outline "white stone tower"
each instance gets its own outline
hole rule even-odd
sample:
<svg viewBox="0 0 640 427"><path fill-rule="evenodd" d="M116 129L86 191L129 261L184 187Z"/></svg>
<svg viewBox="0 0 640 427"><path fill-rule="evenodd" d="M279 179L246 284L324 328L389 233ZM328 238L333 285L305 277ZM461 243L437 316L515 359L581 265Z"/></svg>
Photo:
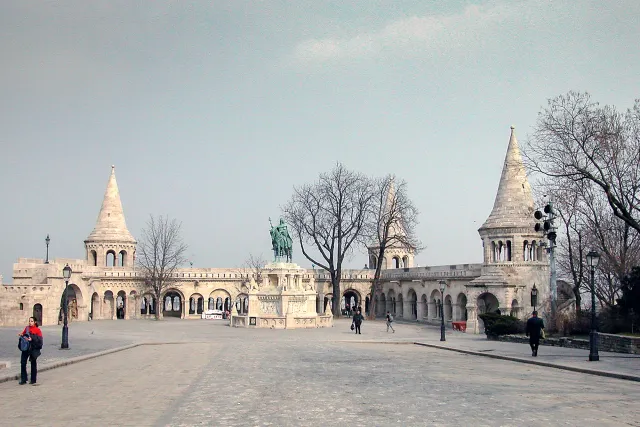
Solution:
<svg viewBox="0 0 640 427"><path fill-rule="evenodd" d="M399 242L395 242L385 248L385 259L381 260L382 264L382 269L407 268L413 267L415 252L415 248ZM377 257L379 253L379 245L368 247L369 263L369 268L375 269L378 262ZM406 236L406 232L402 224L397 221L390 225L389 235ZM389 187L386 200L386 208L388 212L395 197L395 186L392 178Z"/></svg>
<svg viewBox="0 0 640 427"><path fill-rule="evenodd" d="M85 241L85 246L89 266L110 267L133 267L136 241L127 228L115 175L115 166L113 166L108 182L100 212L94 229Z"/></svg>
<svg viewBox="0 0 640 427"><path fill-rule="evenodd" d="M547 257L542 234L534 231L534 202L513 125L500 181L493 208L489 216L478 231L483 242L483 264L481 276L473 280L468 286L467 291L469 318L476 319L470 312L477 309L479 313L499 309L502 314L513 314L521 318L530 312L530 289L535 284L539 292L539 300L542 301L548 294L549 282Z"/></svg>

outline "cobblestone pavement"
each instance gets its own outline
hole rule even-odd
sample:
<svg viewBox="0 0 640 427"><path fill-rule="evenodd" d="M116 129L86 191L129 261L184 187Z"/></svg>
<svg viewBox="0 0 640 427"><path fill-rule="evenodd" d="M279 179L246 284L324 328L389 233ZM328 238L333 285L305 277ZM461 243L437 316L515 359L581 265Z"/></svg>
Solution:
<svg viewBox="0 0 640 427"><path fill-rule="evenodd" d="M406 344L426 334L420 327L398 325L396 334L386 334L382 322L367 322L358 336L348 333L348 321L340 321L334 329L285 331L232 329L219 322L186 322L105 321L72 325L71 343L83 351L98 345L101 340L117 341L120 346L136 341L186 341L180 344L142 346L41 373L38 387L20 386L14 381L0 384L0 425L54 425L197 426L202 425L248 426L403 425L541 426L545 425L594 426L640 425L640 388L637 383L485 358ZM18 408L33 406L36 401L38 409L26 419ZM386 341L391 344L339 342L356 339Z"/></svg>

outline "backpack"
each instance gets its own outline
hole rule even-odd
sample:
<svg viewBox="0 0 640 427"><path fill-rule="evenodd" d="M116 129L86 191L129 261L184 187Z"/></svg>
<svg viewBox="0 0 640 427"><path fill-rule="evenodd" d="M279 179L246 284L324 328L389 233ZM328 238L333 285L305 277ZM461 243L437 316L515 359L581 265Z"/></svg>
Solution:
<svg viewBox="0 0 640 427"><path fill-rule="evenodd" d="M29 328L27 325L24 336L19 337L19 339L18 348L23 352L28 351L30 350L31 342L26 339L26 337L30 337Z"/></svg>
<svg viewBox="0 0 640 427"><path fill-rule="evenodd" d="M389 322L393 322L393 317L390 313L388 316L388 320Z"/></svg>

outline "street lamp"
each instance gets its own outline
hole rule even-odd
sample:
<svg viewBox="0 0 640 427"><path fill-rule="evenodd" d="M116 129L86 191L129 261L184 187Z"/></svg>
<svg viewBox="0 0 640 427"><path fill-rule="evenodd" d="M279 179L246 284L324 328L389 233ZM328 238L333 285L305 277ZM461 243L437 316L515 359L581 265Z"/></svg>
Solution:
<svg viewBox="0 0 640 427"><path fill-rule="evenodd" d="M46 257L45 264L47 264L49 263L48 256L49 248L50 238L48 233L45 240L46 246Z"/></svg>
<svg viewBox="0 0 640 427"><path fill-rule="evenodd" d="M531 290L531 304L533 308L533 311L536 311L538 292L538 291L535 284L534 284Z"/></svg>
<svg viewBox="0 0 640 427"><path fill-rule="evenodd" d="M67 264L63 269L63 277L65 281L65 289L63 295L63 319L62 338L61 349L69 349L68 336L68 295L67 295L69 279L70 279L72 271L71 267Z"/></svg>
<svg viewBox="0 0 640 427"><path fill-rule="evenodd" d="M595 307L595 286L594 281L595 269L599 262L600 256L596 251L592 250L586 255L586 260L591 272L591 303L592 301L591 314L590 348L589 361L599 361L598 346L597 327Z"/></svg>
<svg viewBox="0 0 640 427"><path fill-rule="evenodd" d="M439 281L439 282L441 293L440 309L441 321L441 336L440 341L446 341L445 336L445 330L444 313L443 309L444 293L446 286L446 282L443 280Z"/></svg>

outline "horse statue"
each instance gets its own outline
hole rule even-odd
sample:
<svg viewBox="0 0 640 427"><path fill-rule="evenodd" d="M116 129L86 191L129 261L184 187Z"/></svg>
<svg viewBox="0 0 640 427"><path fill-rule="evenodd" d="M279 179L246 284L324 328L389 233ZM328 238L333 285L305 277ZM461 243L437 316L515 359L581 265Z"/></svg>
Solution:
<svg viewBox="0 0 640 427"><path fill-rule="evenodd" d="M274 227L269 217L269 221L271 226L270 232L272 244L272 248L274 252L274 262L280 261L284 258L288 262L292 262L292 246L293 242L286 225L283 219L281 219L278 225Z"/></svg>

